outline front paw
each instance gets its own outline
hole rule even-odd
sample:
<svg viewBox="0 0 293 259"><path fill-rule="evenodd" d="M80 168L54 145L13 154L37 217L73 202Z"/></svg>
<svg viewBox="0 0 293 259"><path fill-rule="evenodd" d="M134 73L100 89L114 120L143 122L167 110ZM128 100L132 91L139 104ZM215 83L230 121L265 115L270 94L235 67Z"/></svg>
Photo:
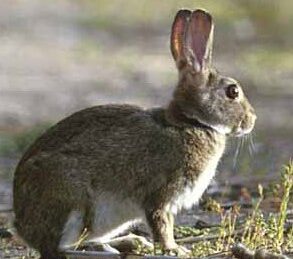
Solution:
<svg viewBox="0 0 293 259"><path fill-rule="evenodd" d="M189 258L191 254L191 251L183 246L177 245L177 244L171 247L167 247L163 249L164 254L170 255L173 256L178 256L180 258Z"/></svg>

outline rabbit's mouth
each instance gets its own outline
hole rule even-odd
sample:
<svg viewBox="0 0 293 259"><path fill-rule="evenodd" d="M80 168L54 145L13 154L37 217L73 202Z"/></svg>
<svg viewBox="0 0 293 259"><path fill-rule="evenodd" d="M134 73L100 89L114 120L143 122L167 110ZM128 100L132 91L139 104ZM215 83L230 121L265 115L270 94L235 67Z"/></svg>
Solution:
<svg viewBox="0 0 293 259"><path fill-rule="evenodd" d="M240 137L247 134L251 133L252 129L253 131L254 126L250 126L252 127L246 129L238 128L235 133L232 134L236 137Z"/></svg>
<svg viewBox="0 0 293 259"><path fill-rule="evenodd" d="M240 137L247 134L251 133L254 127L256 118L256 115L251 115L249 119L243 120L242 119L236 128L236 129L233 133L234 136L236 137Z"/></svg>

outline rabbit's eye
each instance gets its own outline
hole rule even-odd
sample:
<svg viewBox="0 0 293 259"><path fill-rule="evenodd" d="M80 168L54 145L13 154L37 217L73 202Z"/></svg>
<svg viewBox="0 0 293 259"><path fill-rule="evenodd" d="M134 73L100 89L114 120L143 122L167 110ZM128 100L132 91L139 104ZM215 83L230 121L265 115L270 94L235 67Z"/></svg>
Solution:
<svg viewBox="0 0 293 259"><path fill-rule="evenodd" d="M238 98L239 94L239 90L237 86L238 85L232 84L228 86L226 90L226 94L228 98L233 99L234 99Z"/></svg>

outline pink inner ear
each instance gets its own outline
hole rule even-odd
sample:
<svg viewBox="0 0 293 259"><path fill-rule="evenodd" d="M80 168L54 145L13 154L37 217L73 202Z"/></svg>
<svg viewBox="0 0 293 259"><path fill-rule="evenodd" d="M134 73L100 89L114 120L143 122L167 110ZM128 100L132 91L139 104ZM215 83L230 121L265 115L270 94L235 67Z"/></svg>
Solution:
<svg viewBox="0 0 293 259"><path fill-rule="evenodd" d="M173 53L176 58L181 54L182 44L182 37L185 26L185 22L183 19L179 19L176 24L174 24L173 32L172 37L172 41L173 45L174 53Z"/></svg>
<svg viewBox="0 0 293 259"><path fill-rule="evenodd" d="M207 13L201 10L197 10L192 13L192 15L188 29L187 36L187 45L193 52L196 57L201 69L203 68L203 64L206 53L208 46L207 47L212 27L212 23L211 16Z"/></svg>
<svg viewBox="0 0 293 259"><path fill-rule="evenodd" d="M189 17L190 17L191 13L191 11L187 10L179 10L177 14L174 21L172 28L171 39L171 50L174 58L176 61L178 57L182 55L183 50L184 38L185 32Z"/></svg>

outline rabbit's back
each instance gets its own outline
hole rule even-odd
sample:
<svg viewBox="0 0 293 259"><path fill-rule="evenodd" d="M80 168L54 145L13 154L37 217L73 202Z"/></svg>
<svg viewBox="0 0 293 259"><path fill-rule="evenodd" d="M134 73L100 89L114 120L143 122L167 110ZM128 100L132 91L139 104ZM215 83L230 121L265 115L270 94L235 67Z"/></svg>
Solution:
<svg viewBox="0 0 293 259"><path fill-rule="evenodd" d="M55 172L61 170L62 166L67 167L62 173L67 174L71 168L79 168L81 177L84 182L85 176L82 172L94 178L98 175L100 175L107 170L107 179L111 179L111 174L121 181L123 177L122 172L128 173L135 177L139 175L145 164L148 168L159 163L164 163L163 159L172 157L162 157L164 154L169 156L173 154L173 162L180 151L181 140L180 131L176 129L166 122L163 109L144 110L136 106L124 105L105 105L90 108L80 111L63 120L44 133L27 151L20 162L18 168L27 167L23 164L31 165L36 164L40 165L45 164L47 169L51 167L55 168ZM125 180L129 181L129 175L125 175ZM95 183L94 179L90 179Z"/></svg>
<svg viewBox="0 0 293 259"><path fill-rule="evenodd" d="M62 148L67 147L81 135L88 131L91 128L95 127L99 127L99 130L102 131L112 126L116 123L122 122L126 117L136 112L142 111L139 107L127 105L106 105L102 106L97 106L89 108L79 111L64 119L49 129L41 136L36 140L26 152L20 161L19 165L23 164L27 159L41 152L53 152Z"/></svg>

